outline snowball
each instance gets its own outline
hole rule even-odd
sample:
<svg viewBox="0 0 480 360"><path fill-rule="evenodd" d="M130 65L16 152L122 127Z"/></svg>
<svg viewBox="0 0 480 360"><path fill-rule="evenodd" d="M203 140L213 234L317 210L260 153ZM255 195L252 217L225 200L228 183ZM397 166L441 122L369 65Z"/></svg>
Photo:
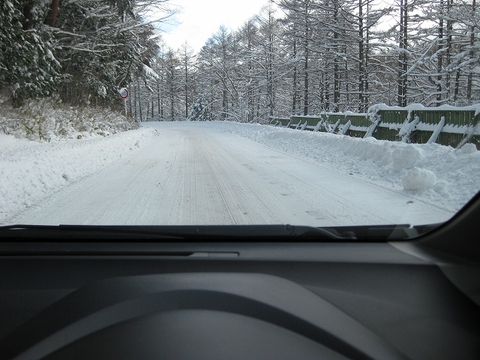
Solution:
<svg viewBox="0 0 480 360"><path fill-rule="evenodd" d="M436 184L436 175L432 171L424 169L416 168L409 171L406 176L402 181L402 184L405 190L425 190L434 187Z"/></svg>
<svg viewBox="0 0 480 360"><path fill-rule="evenodd" d="M458 150L458 153L463 154L468 154L473 153L477 151L476 145L475 145L471 143L468 143L464 145Z"/></svg>
<svg viewBox="0 0 480 360"><path fill-rule="evenodd" d="M399 148L393 151L392 155L393 167L394 171L399 171L405 169L413 168L417 162L421 159L421 155L419 151L415 147L411 146L404 146L406 147Z"/></svg>

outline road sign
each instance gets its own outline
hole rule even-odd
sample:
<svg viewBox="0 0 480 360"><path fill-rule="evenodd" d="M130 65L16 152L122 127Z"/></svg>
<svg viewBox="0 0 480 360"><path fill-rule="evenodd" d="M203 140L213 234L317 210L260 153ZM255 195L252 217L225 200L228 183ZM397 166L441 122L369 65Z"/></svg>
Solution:
<svg viewBox="0 0 480 360"><path fill-rule="evenodd" d="M124 99L124 100L128 98L129 94L128 89L126 88L122 88L118 90L118 91L120 98Z"/></svg>

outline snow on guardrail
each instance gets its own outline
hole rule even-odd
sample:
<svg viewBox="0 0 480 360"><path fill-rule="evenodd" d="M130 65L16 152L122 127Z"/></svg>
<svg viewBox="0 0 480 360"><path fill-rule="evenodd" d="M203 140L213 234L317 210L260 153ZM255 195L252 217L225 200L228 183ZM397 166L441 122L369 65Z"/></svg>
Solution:
<svg viewBox="0 0 480 360"><path fill-rule="evenodd" d="M474 143L480 148L480 104L462 107L456 107L445 105L438 107L425 107L420 104L412 104L406 107L390 106L383 104L378 104L369 108L367 113L354 113L350 112L340 113L326 113L305 116L295 115L290 117L291 121L287 123L287 118L271 118L271 125L298 128L292 124L299 124L303 122L307 125L300 129L323 131L356 137L374 137L380 140L401 141L411 143L429 143L436 142L440 144L455 147L460 147L469 142Z"/></svg>

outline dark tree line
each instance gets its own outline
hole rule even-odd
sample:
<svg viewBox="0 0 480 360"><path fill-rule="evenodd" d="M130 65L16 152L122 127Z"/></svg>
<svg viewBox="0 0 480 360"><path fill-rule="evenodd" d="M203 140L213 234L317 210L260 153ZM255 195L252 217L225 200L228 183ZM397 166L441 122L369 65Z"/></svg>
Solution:
<svg viewBox="0 0 480 360"><path fill-rule="evenodd" d="M145 78L150 64L157 58L158 46L154 39L154 27L145 20L144 13L154 5L167 16L169 10L162 8L167 0L146 1L138 0L3 0L0 5L0 89L10 94L14 104L21 104L26 98L50 95L56 92L64 101L74 104L94 104L107 105L117 102L117 89L130 84L133 79Z"/></svg>

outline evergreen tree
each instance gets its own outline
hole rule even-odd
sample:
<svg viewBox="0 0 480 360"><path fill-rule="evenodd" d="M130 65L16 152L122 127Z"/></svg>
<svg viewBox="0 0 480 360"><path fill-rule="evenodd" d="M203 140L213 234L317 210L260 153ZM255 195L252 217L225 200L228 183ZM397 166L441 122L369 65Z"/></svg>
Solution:
<svg viewBox="0 0 480 360"><path fill-rule="evenodd" d="M203 121L207 120L206 115L206 107L204 103L204 99L201 95L195 102L191 104L190 109L190 114L188 118L186 119L189 121Z"/></svg>
<svg viewBox="0 0 480 360"><path fill-rule="evenodd" d="M156 54L158 47L152 38L153 34L153 29L151 25L142 23L140 18L133 11L127 3L118 1L107 1L108 7L104 2L93 0L65 1L56 23L58 27L56 33L59 43L58 56L64 66L64 78L61 95L65 100L76 103L91 102L109 103L116 100L116 93L117 89L130 83L133 78L141 77L144 72L143 66L148 66Z"/></svg>
<svg viewBox="0 0 480 360"><path fill-rule="evenodd" d="M51 30L42 23L48 8L42 3L34 5L25 0L7 0L0 3L0 87L9 89L14 105L21 104L25 98L50 95L58 82L60 65L54 55L55 41Z"/></svg>

